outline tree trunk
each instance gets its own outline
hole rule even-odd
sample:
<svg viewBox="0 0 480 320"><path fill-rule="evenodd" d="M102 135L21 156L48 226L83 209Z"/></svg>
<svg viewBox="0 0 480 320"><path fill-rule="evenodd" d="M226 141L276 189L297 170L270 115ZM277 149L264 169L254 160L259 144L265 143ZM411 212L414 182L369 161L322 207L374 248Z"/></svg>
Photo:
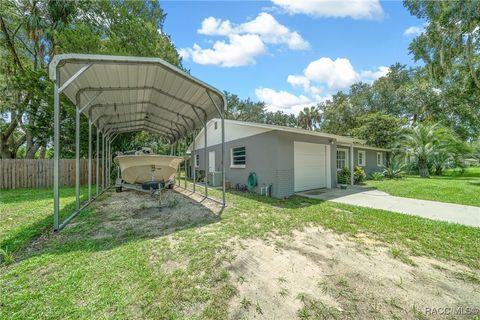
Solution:
<svg viewBox="0 0 480 320"><path fill-rule="evenodd" d="M418 163L419 173L420 177L425 178L429 177L429 172L426 161L422 160L419 160Z"/></svg>
<svg viewBox="0 0 480 320"><path fill-rule="evenodd" d="M33 143L30 148L27 149L26 158L27 159L34 159L35 157L35 155L38 150L40 146L38 143L34 142Z"/></svg>
<svg viewBox="0 0 480 320"><path fill-rule="evenodd" d="M23 67L21 62L17 53L17 51L11 38L9 32L2 16L0 14L0 29L4 35L5 39L5 41L14 61L23 73Z"/></svg>
<svg viewBox="0 0 480 320"><path fill-rule="evenodd" d="M29 125L25 128L26 134L26 156L25 154L26 159L33 159L34 154L36 150L35 149L35 144L33 136L31 132L31 119L32 117L30 115L29 120ZM33 151L33 156L32 154Z"/></svg>
<svg viewBox="0 0 480 320"><path fill-rule="evenodd" d="M44 145L42 145L40 149L39 158L41 159L45 159L46 155L46 146Z"/></svg>
<svg viewBox="0 0 480 320"><path fill-rule="evenodd" d="M5 139L3 134L0 133L0 158L5 159L9 159L13 158L12 154L8 146L7 140Z"/></svg>
<svg viewBox="0 0 480 320"><path fill-rule="evenodd" d="M32 116L30 116L29 123L29 125L25 128L26 134L25 133L26 143L26 156L25 154L26 159L34 159L36 153L40 147L39 139L34 140L34 134L33 134L31 129L33 126Z"/></svg>

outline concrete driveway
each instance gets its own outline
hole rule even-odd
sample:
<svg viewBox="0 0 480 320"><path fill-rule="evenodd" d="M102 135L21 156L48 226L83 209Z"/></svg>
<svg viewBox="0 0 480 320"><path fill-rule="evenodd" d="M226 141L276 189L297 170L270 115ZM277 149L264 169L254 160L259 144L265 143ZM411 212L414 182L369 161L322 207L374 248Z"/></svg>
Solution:
<svg viewBox="0 0 480 320"><path fill-rule="evenodd" d="M480 207L471 206L447 203L426 200L422 200L393 196L389 194L375 189L357 186L348 186L346 190L342 190L338 188L313 190L299 193L298 194L302 196L341 203L390 211L400 213L418 216L431 219L461 224L468 226L480 227Z"/></svg>

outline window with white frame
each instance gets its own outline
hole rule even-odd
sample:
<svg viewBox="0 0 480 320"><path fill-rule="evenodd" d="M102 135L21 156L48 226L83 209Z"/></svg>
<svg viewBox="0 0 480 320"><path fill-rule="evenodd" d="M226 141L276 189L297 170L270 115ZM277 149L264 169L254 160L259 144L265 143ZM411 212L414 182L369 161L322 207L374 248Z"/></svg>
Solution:
<svg viewBox="0 0 480 320"><path fill-rule="evenodd" d="M358 165L361 166L365 166L366 164L366 152L362 150L359 150L358 153Z"/></svg>
<svg viewBox="0 0 480 320"><path fill-rule="evenodd" d="M233 168L245 168L246 164L246 149L243 145L242 147L236 147L231 149L231 162L230 167Z"/></svg>
<svg viewBox="0 0 480 320"><path fill-rule="evenodd" d="M195 154L195 167L199 167L200 157L200 155L199 154Z"/></svg>
<svg viewBox="0 0 480 320"><path fill-rule="evenodd" d="M347 150L345 149L337 149L337 159L336 161L337 169L340 170L346 167L348 167L348 159Z"/></svg>
<svg viewBox="0 0 480 320"><path fill-rule="evenodd" d="M377 166L383 166L383 153L379 152L377 152Z"/></svg>

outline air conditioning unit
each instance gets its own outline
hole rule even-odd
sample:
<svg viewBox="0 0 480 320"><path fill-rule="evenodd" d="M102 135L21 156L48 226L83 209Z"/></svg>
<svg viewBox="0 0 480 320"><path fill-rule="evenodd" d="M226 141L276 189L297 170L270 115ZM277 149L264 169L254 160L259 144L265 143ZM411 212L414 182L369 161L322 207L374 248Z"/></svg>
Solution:
<svg viewBox="0 0 480 320"><path fill-rule="evenodd" d="M214 172L209 172L208 175L208 184L213 187L218 187L222 186L222 172L220 171L216 171Z"/></svg>

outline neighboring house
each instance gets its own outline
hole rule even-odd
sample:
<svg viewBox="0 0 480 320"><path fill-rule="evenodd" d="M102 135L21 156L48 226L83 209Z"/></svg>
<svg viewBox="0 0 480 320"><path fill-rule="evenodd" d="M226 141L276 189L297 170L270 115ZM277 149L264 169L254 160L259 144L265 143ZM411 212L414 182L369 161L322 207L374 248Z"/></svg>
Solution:
<svg viewBox="0 0 480 320"><path fill-rule="evenodd" d="M366 173L382 170L386 162L386 154L388 150L367 146L363 140L297 128L230 120L225 120L225 166L226 178L232 186L239 184L246 184L250 172L256 172L258 184L256 191L260 193L260 187L272 184L272 196L279 198L287 197L297 192L321 188L331 188L337 186L337 170L346 167L350 169L352 165L363 167ZM205 170L205 160L208 162L208 172L221 172L221 120L213 119L207 125L207 155L205 159L204 138L203 129L196 137L194 154L191 145L189 149L192 154L191 164L195 164L196 170Z"/></svg>

